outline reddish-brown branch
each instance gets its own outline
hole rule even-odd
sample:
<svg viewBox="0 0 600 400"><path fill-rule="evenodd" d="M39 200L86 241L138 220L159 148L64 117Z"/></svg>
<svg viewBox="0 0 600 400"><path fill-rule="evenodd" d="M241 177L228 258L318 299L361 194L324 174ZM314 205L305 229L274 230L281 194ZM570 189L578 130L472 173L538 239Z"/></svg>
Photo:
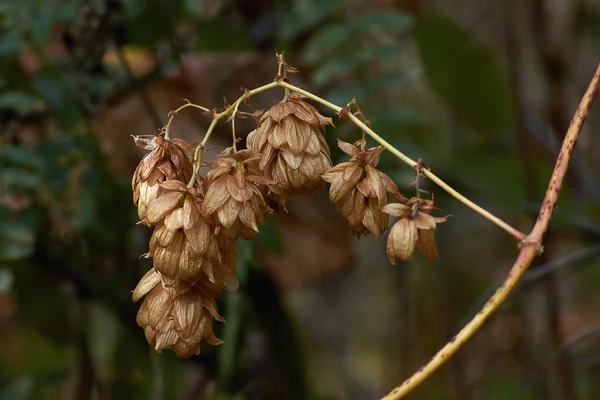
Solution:
<svg viewBox="0 0 600 400"><path fill-rule="evenodd" d="M559 154L536 222L531 232L521 243L521 250L505 281L472 320L433 357L427 364L387 395L383 399L400 399L413 390L434 372L466 342L474 335L483 324L508 296L531 264L534 258L542 252L541 244L546 231L559 195L572 153L583 124L594 100L600 88L600 63L580 103L568 129Z"/></svg>

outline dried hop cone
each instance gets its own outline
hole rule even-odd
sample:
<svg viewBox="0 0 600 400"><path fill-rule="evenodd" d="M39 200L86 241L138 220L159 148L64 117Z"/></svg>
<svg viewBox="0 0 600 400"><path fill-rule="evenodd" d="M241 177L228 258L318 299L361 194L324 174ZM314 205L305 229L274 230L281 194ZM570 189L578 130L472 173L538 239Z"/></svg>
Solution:
<svg viewBox="0 0 600 400"><path fill-rule="evenodd" d="M134 203L138 208L139 220L148 225L146 218L148 206L157 196L159 188L158 184L167 180L178 180L187 182L191 177L193 169L192 163L187 154L191 150L191 146L183 140L179 139L168 140L161 136L147 135L133 136L135 142L137 146L143 149L150 150L150 153L146 154L137 167L134 173L132 181L132 187L134 194Z"/></svg>
<svg viewBox="0 0 600 400"><path fill-rule="evenodd" d="M240 235L246 239L253 239L258 232L258 222L265 224L264 215L274 212L265 202L261 190L275 183L262 177L258 167L258 163L262 156L249 150L243 150L233 154L232 157L226 157L217 159L215 168L208 172L207 176L208 184L202 207L204 215L214 215L221 227L221 231L227 239L234 240Z"/></svg>
<svg viewBox="0 0 600 400"><path fill-rule="evenodd" d="M258 167L264 172L265 178L275 181L278 185L272 198L284 207L289 196L318 188L322 183L320 175L331 167L330 151L323 135L326 125L333 125L331 118L324 117L311 105L305 102L302 95L298 93L291 93L285 100L274 106L261 117L258 128L249 134L247 140L247 148L263 155Z"/></svg>
<svg viewBox="0 0 600 400"><path fill-rule="evenodd" d="M211 282L229 290L236 290L239 282L231 269L222 262L223 258L220 251L214 229L202 213L202 203L199 192L194 188L189 188L180 181L170 180L159 184L160 188L157 198L150 203L147 212L147 219L149 223L156 226L150 241L150 250L146 257L153 257L156 270L162 274L164 279L168 281L184 280L195 283L204 272Z"/></svg>
<svg viewBox="0 0 600 400"><path fill-rule="evenodd" d="M213 318L221 322L225 322L218 312L214 298L219 294L219 289L203 278L193 285L183 281L179 281L174 285L166 286L162 280L161 274L151 269L142 279L134 291L132 300L137 301L148 293L138 312L136 320L139 326L143 328L147 341L160 353L162 349L171 348L177 356L186 358L199 354L201 341L205 341L211 344L219 344L223 342L214 335L212 328Z"/></svg>
<svg viewBox="0 0 600 400"><path fill-rule="evenodd" d="M322 175L323 179L331 184L329 195L337 210L347 219L351 232L358 237L362 234L372 234L377 237L388 228L388 216L381 210L387 203L388 192L400 201L406 200L398 191L396 184L384 173L376 169L383 147L379 146L365 150L361 150L356 146L338 139L338 146L346 153L352 157L350 161L338 164Z"/></svg>
<svg viewBox="0 0 600 400"><path fill-rule="evenodd" d="M400 218L393 226L388 237L386 251L390 262L395 265L395 258L405 261L412 260L416 246L424 254L429 261L435 261L438 256L438 249L434 237L435 230L437 224L445 222L449 216L438 218L429 215L430 211L435 209L433 200L427 200L414 198L409 201L412 206L396 203L387 205L383 208L383 212L396 217Z"/></svg>

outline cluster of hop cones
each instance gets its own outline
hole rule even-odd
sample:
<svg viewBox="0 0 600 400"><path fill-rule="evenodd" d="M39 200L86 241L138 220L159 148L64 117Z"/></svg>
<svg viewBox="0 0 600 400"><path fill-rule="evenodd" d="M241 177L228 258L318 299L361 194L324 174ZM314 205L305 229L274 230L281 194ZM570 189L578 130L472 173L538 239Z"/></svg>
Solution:
<svg viewBox="0 0 600 400"><path fill-rule="evenodd" d="M146 296L137 316L137 322L144 330L148 342L158 351L170 347L180 358L198 355L202 339L211 344L221 343L212 330L213 319L224 322L217 309L215 299L223 289L236 290L239 283L234 273L237 238L252 239L258 232L258 223L265 224L264 215L274 212L270 205L284 210L290 196L317 189L325 182L330 182L330 200L347 220L351 232L357 236L372 234L379 237L388 227L389 214L400 218L393 227L387 240L387 253L390 261L412 259L416 247L430 260L437 259L437 248L434 238L436 224L446 220L428 215L434 209L433 200L407 199L400 194L396 185L388 176L376 168L383 146L366 149L364 139L354 144L339 141L339 147L352 158L333 167L329 148L324 138L325 126L332 125L331 119L323 116L298 93L291 93L280 103L275 105L260 118L257 128L247 136L247 149L219 157L205 177L193 176L193 147L182 140L150 135L133 137L138 146L150 151L142 160L134 173L132 185L140 222L154 229L146 256L153 259L153 267L141 280L133 292L134 302ZM388 194L399 202L388 205Z"/></svg>

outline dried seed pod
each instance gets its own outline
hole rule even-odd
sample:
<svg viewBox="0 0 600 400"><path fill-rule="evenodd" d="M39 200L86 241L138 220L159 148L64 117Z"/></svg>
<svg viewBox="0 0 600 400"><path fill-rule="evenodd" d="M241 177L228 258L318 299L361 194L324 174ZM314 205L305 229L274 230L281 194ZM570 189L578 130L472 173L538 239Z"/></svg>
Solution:
<svg viewBox="0 0 600 400"><path fill-rule="evenodd" d="M146 154L137 167L132 178L132 187L134 194L133 200L138 209L138 215L143 224L150 226L146 219L148 206L157 196L159 188L158 184L168 180L190 181L193 170L193 166L187 152L191 151L191 146L183 140L179 139L166 140L163 136L145 135L133 136L136 146L151 151Z"/></svg>
<svg viewBox="0 0 600 400"><path fill-rule="evenodd" d="M207 174L208 186L202 205L202 209L205 215L213 215L220 225L222 234L229 239L234 240L240 235L245 239L253 239L258 232L258 222L264 225L264 214L269 214L274 211L266 204L261 191L268 185L274 185L272 181L262 178L257 165L262 156L249 150L243 150L233 154L232 157L219 158L216 162L217 166Z"/></svg>
<svg viewBox="0 0 600 400"><path fill-rule="evenodd" d="M396 184L385 174L375 168L379 161L380 155L383 150L382 146L371 148L367 150L361 150L352 144L344 142L338 139L338 146L345 152L352 157L350 161L339 164L330 169L322 175L323 180L331 184L329 195L336 208L348 221L349 227L352 233L357 236L371 234L378 236L388 228L388 217L382 211L382 207L387 204L387 193L391 194L400 201L406 200L398 191Z"/></svg>
<svg viewBox="0 0 600 400"><path fill-rule="evenodd" d="M304 96L298 93L291 93L285 100L274 106L261 117L258 128L249 134L247 140L247 148L263 155L258 166L264 173L265 178L275 181L278 185L271 197L284 208L290 195L298 194L315 189L322 185L320 175L332 166L329 148L323 135L326 125L332 125L331 118L324 117L311 105L303 100Z"/></svg>
<svg viewBox="0 0 600 400"><path fill-rule="evenodd" d="M231 270L222 263L222 259L213 226L209 222L202 213L202 202L197 189L189 188L182 182L171 180L159 184L160 188L157 198L150 203L147 212L147 219L155 228L150 243L150 250L146 257L153 257L156 270L161 273L167 283L183 280L194 283L202 273L206 274L211 282L231 290L236 290L238 285L237 279Z"/></svg>
<svg viewBox="0 0 600 400"><path fill-rule="evenodd" d="M435 261L438 256L438 249L434 237L435 230L437 224L445 222L449 216L437 218L428 214L435 208L432 200L414 198L408 201L411 206L396 203L386 205L383 209L384 213L400 218L393 226L388 237L387 244L387 253L389 261L395 265L395 258L405 261L412 260L416 246L424 254L429 261Z"/></svg>
<svg viewBox="0 0 600 400"><path fill-rule="evenodd" d="M161 283L161 273L150 271L142 280L134 292L134 302L149 291L139 310L136 320L139 326L143 328L147 341L159 352L166 348L171 348L177 356L185 358L199 354L199 344L204 340L211 344L218 344L222 343L214 334L212 330L213 318L221 322L226 322L219 314L214 299L219 293L219 289L209 283L205 277L192 286L184 282L173 286L167 286Z"/></svg>

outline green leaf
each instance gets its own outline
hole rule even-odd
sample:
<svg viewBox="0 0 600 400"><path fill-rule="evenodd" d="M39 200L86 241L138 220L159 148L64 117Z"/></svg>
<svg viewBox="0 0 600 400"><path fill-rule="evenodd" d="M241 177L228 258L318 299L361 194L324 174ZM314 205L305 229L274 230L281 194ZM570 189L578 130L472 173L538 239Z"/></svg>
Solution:
<svg viewBox="0 0 600 400"><path fill-rule="evenodd" d="M6 92L0 95L0 109L18 109L31 108L39 104L39 99L32 95L20 92Z"/></svg>
<svg viewBox="0 0 600 400"><path fill-rule="evenodd" d="M37 170L42 169L43 161L35 149L21 146L10 145L0 148L0 166L11 165L28 167Z"/></svg>
<svg viewBox="0 0 600 400"><path fill-rule="evenodd" d="M5 294L9 292L11 290L14 278L14 277L12 273L9 269L3 268L4 269L0 269L0 294Z"/></svg>
<svg viewBox="0 0 600 400"><path fill-rule="evenodd" d="M278 364L279 368L294 399L306 399L308 395L306 377L305 362L299 338L290 318L287 314L276 287L269 275L261 268L251 268L246 291L250 299L252 307L259 319L268 336L269 342Z"/></svg>
<svg viewBox="0 0 600 400"><path fill-rule="evenodd" d="M41 177L39 173L19 168L6 168L4 171L0 172L0 178L7 184L16 186L27 189L35 189L39 187L42 183Z"/></svg>
<svg viewBox="0 0 600 400"><path fill-rule="evenodd" d="M528 388L516 381L505 378L488 378L485 384L485 398L491 400L500 400L504 399L519 400L534 400L535 398Z"/></svg>
<svg viewBox="0 0 600 400"><path fill-rule="evenodd" d="M331 24L323 27L316 32L307 43L304 48L302 56L305 64L314 64L326 57L331 55L334 51L342 47L349 42L353 35L353 31L345 24Z"/></svg>
<svg viewBox="0 0 600 400"><path fill-rule="evenodd" d="M380 59L399 64L401 60L398 46L394 44L385 44L383 45L375 45L364 49L358 52L349 53L341 56L329 59L320 65L315 71L312 77L314 82L319 85L325 84L336 78L344 76L360 67L364 67L370 65Z"/></svg>
<svg viewBox="0 0 600 400"><path fill-rule="evenodd" d="M225 313L224 317L227 322L223 328L223 334L222 338L224 343L220 348L218 354L218 369L219 383L220 387L224 389L229 387L237 362L239 334L242 325L243 309L243 296L241 291L235 292L227 292L225 295ZM238 241L238 255L236 267L236 273L242 287L246 284L248 273L248 268L252 258L252 243L245 241Z"/></svg>
<svg viewBox="0 0 600 400"><path fill-rule="evenodd" d="M329 59L337 57L337 50L349 50L354 54L360 54L364 51L351 50L353 46L351 42L355 37L364 36L373 31L382 31L389 35L397 34L406 30L412 25L412 19L407 14L400 12L390 10L388 11L375 11L367 13L351 21L347 21L343 23L326 25L315 32L304 48L303 55L303 59L306 64L315 64L324 59ZM387 59L388 54L380 54L380 59ZM397 46L394 52L398 52L399 48ZM369 51L369 46L365 51Z"/></svg>
<svg viewBox="0 0 600 400"><path fill-rule="evenodd" d="M22 376L10 382L0 393L0 400L25 400L30 399L33 392L34 386L34 379L29 376Z"/></svg>
<svg viewBox="0 0 600 400"><path fill-rule="evenodd" d="M294 2L294 6L291 10L281 14L278 19L278 31L281 39L287 41L292 39L300 34L321 23L337 12L342 10L347 5L345 1L337 0L324 1L310 0L298 0Z"/></svg>
<svg viewBox="0 0 600 400"><path fill-rule="evenodd" d="M108 374L112 363L116 355L116 351L120 326L113 313L108 310L105 306L97 303L89 303L87 306L87 314L88 320L86 332L87 332L91 355L95 368L96 368Z"/></svg>
<svg viewBox="0 0 600 400"><path fill-rule="evenodd" d="M490 50L474 42L465 31L448 19L440 17L433 17L420 20L416 24L414 33L424 70L433 90L437 93L450 109L457 120L481 134L496 136L505 134L511 129L513 122L512 106L507 81L496 59Z"/></svg>
<svg viewBox="0 0 600 400"><path fill-rule="evenodd" d="M17 31L13 31L8 33L3 34L0 38L0 56L3 57L9 56L17 53L23 46L23 42L22 33Z"/></svg>
<svg viewBox="0 0 600 400"><path fill-rule="evenodd" d="M263 248L275 255L280 255L285 253L286 249L282 239L281 234L276 225L276 223L272 216L266 214L265 217L266 225L260 227L258 235L256 236L254 240L258 245L258 246Z"/></svg>
<svg viewBox="0 0 600 400"><path fill-rule="evenodd" d="M30 226L24 222L7 220L3 220L2 224L0 224L0 261L14 261L29 257L32 253L35 239L34 234Z"/></svg>

